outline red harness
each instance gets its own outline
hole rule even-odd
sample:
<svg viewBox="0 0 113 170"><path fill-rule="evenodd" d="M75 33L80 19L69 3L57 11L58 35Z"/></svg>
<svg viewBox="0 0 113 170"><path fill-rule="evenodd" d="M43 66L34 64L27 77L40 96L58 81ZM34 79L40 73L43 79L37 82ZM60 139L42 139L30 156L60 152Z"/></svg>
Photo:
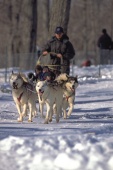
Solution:
<svg viewBox="0 0 113 170"><path fill-rule="evenodd" d="M66 100L68 101L68 100L72 95L73 97L73 95L75 92L76 91L71 89L73 88L70 88L72 92L73 93L69 96L67 96L65 95Z"/></svg>
<svg viewBox="0 0 113 170"><path fill-rule="evenodd" d="M29 90L33 90L33 86L30 84L26 82L24 82L23 85L26 89L30 91L31 92L27 95L29 95L33 92ZM20 102L21 99L24 93L23 91L18 98L17 96L18 101Z"/></svg>
<svg viewBox="0 0 113 170"><path fill-rule="evenodd" d="M72 95L68 96L65 96L66 100L68 101L68 100Z"/></svg>
<svg viewBox="0 0 113 170"><path fill-rule="evenodd" d="M21 97L22 99L23 92L22 92L18 98L17 98L20 103Z"/></svg>

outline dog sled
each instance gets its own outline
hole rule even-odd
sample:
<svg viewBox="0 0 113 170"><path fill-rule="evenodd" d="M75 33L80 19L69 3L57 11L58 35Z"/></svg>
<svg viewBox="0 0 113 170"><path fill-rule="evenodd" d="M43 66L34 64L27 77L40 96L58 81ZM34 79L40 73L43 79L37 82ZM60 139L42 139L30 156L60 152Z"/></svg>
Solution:
<svg viewBox="0 0 113 170"><path fill-rule="evenodd" d="M61 64L59 65L55 65L53 60L51 58L51 54L56 55L56 53L54 52L50 52L46 55L40 55L40 57L38 59L37 63L35 64L43 66L48 66L50 70L54 70L52 71L57 70L59 70L60 68L61 73L66 73L67 65L63 64L63 58L61 58Z"/></svg>

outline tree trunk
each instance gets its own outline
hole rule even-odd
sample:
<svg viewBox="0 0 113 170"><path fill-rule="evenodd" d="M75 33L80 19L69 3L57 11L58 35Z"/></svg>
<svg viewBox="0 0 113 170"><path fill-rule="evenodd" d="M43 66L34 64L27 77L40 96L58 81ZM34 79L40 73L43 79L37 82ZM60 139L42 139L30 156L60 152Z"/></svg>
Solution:
<svg viewBox="0 0 113 170"><path fill-rule="evenodd" d="M43 0L43 28L45 28L45 36L47 36L49 29L49 18L50 20L49 15L49 9L50 3L49 5L49 0L45 0L47 1Z"/></svg>
<svg viewBox="0 0 113 170"><path fill-rule="evenodd" d="M55 31L55 27L60 26L62 26L64 29L65 33L67 33L67 30L69 18L70 8L71 0L54 0L52 1L51 10L50 23L49 32L49 36L53 35L54 31Z"/></svg>
<svg viewBox="0 0 113 170"><path fill-rule="evenodd" d="M83 32L84 30L83 34L84 46L84 52L85 58L87 61L88 55L88 22L87 18L88 20L87 15L87 0L84 0L84 14L83 12L84 16L84 28Z"/></svg>
<svg viewBox="0 0 113 170"><path fill-rule="evenodd" d="M50 17L49 19L49 14L50 8L49 10L50 4L50 0L41 0L40 2L39 0L38 7L38 32L37 45L40 46L44 44L45 41L46 43L48 36L49 27L49 23Z"/></svg>
<svg viewBox="0 0 113 170"><path fill-rule="evenodd" d="M30 53L32 53L36 52L36 46L37 32L37 5L38 1L36 0L32 0L32 16L31 23L33 24L31 24L30 39L30 51L29 49Z"/></svg>

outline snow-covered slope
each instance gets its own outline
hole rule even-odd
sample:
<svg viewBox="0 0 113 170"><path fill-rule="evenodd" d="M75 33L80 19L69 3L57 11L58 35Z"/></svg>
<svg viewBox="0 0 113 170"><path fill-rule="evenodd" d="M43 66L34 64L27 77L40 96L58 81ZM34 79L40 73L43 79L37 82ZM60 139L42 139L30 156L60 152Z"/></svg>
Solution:
<svg viewBox="0 0 113 170"><path fill-rule="evenodd" d="M34 119L32 123L28 123L26 117L23 123L18 123L17 120L18 114L14 103L12 97L11 93L6 93L0 92L0 157L0 164L1 170L58 170L113 170L113 66L101 66L101 77L99 77L99 68L94 66L86 68L82 68L74 67L73 75L78 75L79 81L79 85L76 92L75 104L74 109L72 114L69 118L65 120L61 118L59 123L56 122L54 117L52 122L48 124L43 124L44 120L40 116L40 112ZM4 84L2 79L0 83L3 91L8 88L10 92L10 87L8 83ZM37 107L38 109L38 102Z"/></svg>

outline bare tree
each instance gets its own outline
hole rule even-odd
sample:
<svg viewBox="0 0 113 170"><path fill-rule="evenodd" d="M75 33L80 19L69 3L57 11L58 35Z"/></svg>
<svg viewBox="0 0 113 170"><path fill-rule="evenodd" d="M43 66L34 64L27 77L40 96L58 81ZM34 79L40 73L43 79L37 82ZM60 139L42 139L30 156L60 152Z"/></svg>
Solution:
<svg viewBox="0 0 113 170"><path fill-rule="evenodd" d="M38 1L36 0L32 0L31 4L32 2L31 6L32 4L32 15L31 24L30 39L30 47L29 51L31 52L35 52L36 50L36 46L37 32L37 18L38 20L37 13L37 5Z"/></svg>
<svg viewBox="0 0 113 170"><path fill-rule="evenodd" d="M87 6L88 6L87 2L88 4L87 0L84 0L84 9L83 7L84 14L83 12L84 20L84 25L83 34L84 48L84 53L86 60L88 56L88 22L87 18L88 20L87 13Z"/></svg>
<svg viewBox="0 0 113 170"><path fill-rule="evenodd" d="M47 40L49 28L49 24L50 16L49 18L50 13L49 15L50 5L50 0L42 0L38 2L38 23L37 27L38 27L37 44L39 46L41 46L44 42L45 41Z"/></svg>
<svg viewBox="0 0 113 170"><path fill-rule="evenodd" d="M111 11L110 9L111 13L111 36L113 39L113 10L112 12L113 8L113 0L111 2Z"/></svg>
<svg viewBox="0 0 113 170"><path fill-rule="evenodd" d="M70 9L71 0L53 0L51 5L51 9L50 22L49 31L49 35L52 35L54 31L56 26L61 26L63 27L65 32L67 32L68 23L69 19L69 15Z"/></svg>
<svg viewBox="0 0 113 170"><path fill-rule="evenodd" d="M98 52L97 44L97 40L101 32L102 28L106 28L113 38L113 11L112 13L113 5L113 0L0 0L0 43L0 61L1 59L0 67L3 67L3 63L6 64L6 59L4 56L8 55L7 60L8 66L16 65L19 63L21 66L23 63L23 68L25 68L25 62L28 66L33 63L34 59L33 57L23 54L24 53L34 52L37 45L41 47L44 43L54 32L56 26L62 26L66 33L68 29L68 34L77 52L76 55L76 63L81 62L87 56L96 57L98 65L97 51ZM14 55L17 53L22 55Z"/></svg>
<svg viewBox="0 0 113 170"><path fill-rule="evenodd" d="M45 35L44 35L45 37L48 33L49 29L49 22L50 18L49 17L49 13L50 1L48 0L44 1L46 0L43 0L43 28L45 28Z"/></svg>

